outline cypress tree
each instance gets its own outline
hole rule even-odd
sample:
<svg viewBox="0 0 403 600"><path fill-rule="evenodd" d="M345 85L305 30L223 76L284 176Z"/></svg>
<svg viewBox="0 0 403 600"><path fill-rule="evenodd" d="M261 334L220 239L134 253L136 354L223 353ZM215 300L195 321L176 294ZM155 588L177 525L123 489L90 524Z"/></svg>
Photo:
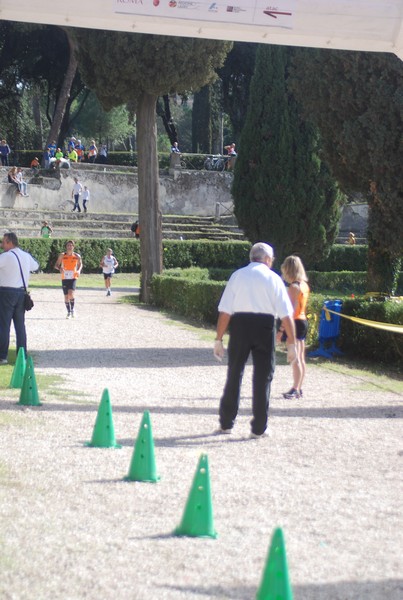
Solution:
<svg viewBox="0 0 403 600"><path fill-rule="evenodd" d="M403 250L402 172L403 156L402 145L403 67L402 61L392 54L327 50L299 49L295 55L291 84L308 117L319 126L323 140L324 152L333 172L345 189L362 192L368 194L369 217L368 228L368 290L373 291L394 293Z"/></svg>
<svg viewBox="0 0 403 600"><path fill-rule="evenodd" d="M317 129L302 120L297 102L287 88L288 67L292 49L261 44L257 51L255 71L251 83L248 111L241 137L232 190L237 220L251 242L266 241L274 246L277 256L281 258L296 252L305 261L326 257L337 234L340 213L343 197L325 164L319 159L320 139Z"/></svg>

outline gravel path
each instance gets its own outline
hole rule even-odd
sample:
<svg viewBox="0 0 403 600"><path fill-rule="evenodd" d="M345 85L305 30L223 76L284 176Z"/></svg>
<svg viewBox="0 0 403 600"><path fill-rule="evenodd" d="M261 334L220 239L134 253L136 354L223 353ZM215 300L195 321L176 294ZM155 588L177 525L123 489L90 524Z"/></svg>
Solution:
<svg viewBox="0 0 403 600"><path fill-rule="evenodd" d="M274 527L283 526L294 600L401 600L403 593L402 569L401 394L381 389L353 371L340 375L327 364L310 363L303 401L285 401L280 394L290 385L290 368L279 360L272 392L269 439L249 440L251 367L245 374L240 413L233 436L215 436L218 402L225 380L225 365L216 364L212 355L213 335L169 320L155 311L116 303L121 291L106 299L103 291L77 289L77 319L66 321L62 294L59 290L34 290L35 307L26 322L42 407L17 406L19 390L6 390L0 401L0 598L7 600L166 600L253 599L258 589ZM171 532L180 523L200 454L208 453L216 539L172 537ZM157 467L161 480L156 484L125 482L143 411L150 410ZM91 438L103 388L110 390L115 431L121 449L88 448L83 444ZM42 375L55 377L52 386Z"/></svg>

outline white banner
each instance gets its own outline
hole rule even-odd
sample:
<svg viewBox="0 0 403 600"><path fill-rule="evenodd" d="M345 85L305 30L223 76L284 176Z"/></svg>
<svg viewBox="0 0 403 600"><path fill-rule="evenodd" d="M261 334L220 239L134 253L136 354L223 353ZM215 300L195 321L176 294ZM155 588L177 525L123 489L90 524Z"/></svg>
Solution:
<svg viewBox="0 0 403 600"><path fill-rule="evenodd" d="M135 15L154 16L201 21L248 24L292 29L293 17L295 12L296 0L282 0L269 4L264 0L241 0L229 1L197 0L113 0L114 12Z"/></svg>

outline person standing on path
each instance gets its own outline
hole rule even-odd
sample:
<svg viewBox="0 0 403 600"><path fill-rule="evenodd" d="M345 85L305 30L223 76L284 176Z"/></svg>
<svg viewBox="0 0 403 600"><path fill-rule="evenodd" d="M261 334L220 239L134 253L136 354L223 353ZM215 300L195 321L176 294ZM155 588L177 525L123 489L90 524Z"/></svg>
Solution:
<svg viewBox="0 0 403 600"><path fill-rule="evenodd" d="M77 177L74 178L74 183L72 193L72 197L74 200L74 206L72 210L73 213L77 208L78 212L82 211L81 210L79 203L79 198L82 193L83 188Z"/></svg>
<svg viewBox="0 0 403 600"><path fill-rule="evenodd" d="M100 267L102 267L103 271L104 278L106 291L106 296L111 296L111 279L113 274L118 266L118 260L113 256L113 252L111 248L107 248L107 253L102 259L100 263Z"/></svg>
<svg viewBox="0 0 403 600"><path fill-rule="evenodd" d="M87 186L84 186L82 195L83 207L84 213L88 212L87 211L87 202L89 202L90 198L90 192Z"/></svg>
<svg viewBox="0 0 403 600"><path fill-rule="evenodd" d="M4 233L1 245L4 251L0 256L0 365L6 365L9 346L11 321L14 323L16 338L17 351L22 347L27 353L27 340L25 324L25 308L24 301L25 293L24 284L28 287L30 272L39 270L39 263L28 253L19 248L18 239L15 233Z"/></svg>
<svg viewBox="0 0 403 600"><path fill-rule="evenodd" d="M295 335L295 326L292 318L293 309L284 284L280 277L270 269L274 259L272 246L260 242L253 245L250 251L250 264L234 272L227 283L218 307L219 315L217 323L214 355L219 361L224 357L223 336L229 326L228 363L227 378L219 408L220 433L231 433L238 413L240 397L240 388L246 362L251 352L253 361L253 387L251 433L251 438L259 438L263 436L267 428L270 391L275 365L275 318L280 318L289 340L287 359L291 362L296 360Z"/></svg>
<svg viewBox="0 0 403 600"><path fill-rule="evenodd" d="M308 323L306 313L306 308L309 296L310 289L307 283L308 279L303 264L300 258L292 255L286 258L281 266L281 270L284 281L289 285L288 290L288 294L294 310L293 319L294 319L296 334L296 348L298 360L292 363L293 373L293 387L287 392L283 394L285 399L302 398L303 394L302 389L302 385L305 375L306 370L305 355L305 341L308 330ZM287 341L287 334L281 326L278 333L282 335L281 341Z"/></svg>
<svg viewBox="0 0 403 600"><path fill-rule="evenodd" d="M80 255L74 251L74 242L71 240L66 243L66 251L60 254L55 264L55 269L59 270L62 276L62 287L65 300L65 304L67 311L67 319L75 317L75 295L76 283L82 269L82 260Z"/></svg>

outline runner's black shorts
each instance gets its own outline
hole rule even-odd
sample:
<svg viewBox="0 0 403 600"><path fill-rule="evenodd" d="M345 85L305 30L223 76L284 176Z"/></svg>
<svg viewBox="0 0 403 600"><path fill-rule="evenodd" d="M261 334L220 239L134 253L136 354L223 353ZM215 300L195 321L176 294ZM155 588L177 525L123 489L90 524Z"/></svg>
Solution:
<svg viewBox="0 0 403 600"><path fill-rule="evenodd" d="M63 280L62 281L62 287L64 295L67 295L69 290L75 290L76 288L76 284L77 280L75 279L65 279Z"/></svg>

